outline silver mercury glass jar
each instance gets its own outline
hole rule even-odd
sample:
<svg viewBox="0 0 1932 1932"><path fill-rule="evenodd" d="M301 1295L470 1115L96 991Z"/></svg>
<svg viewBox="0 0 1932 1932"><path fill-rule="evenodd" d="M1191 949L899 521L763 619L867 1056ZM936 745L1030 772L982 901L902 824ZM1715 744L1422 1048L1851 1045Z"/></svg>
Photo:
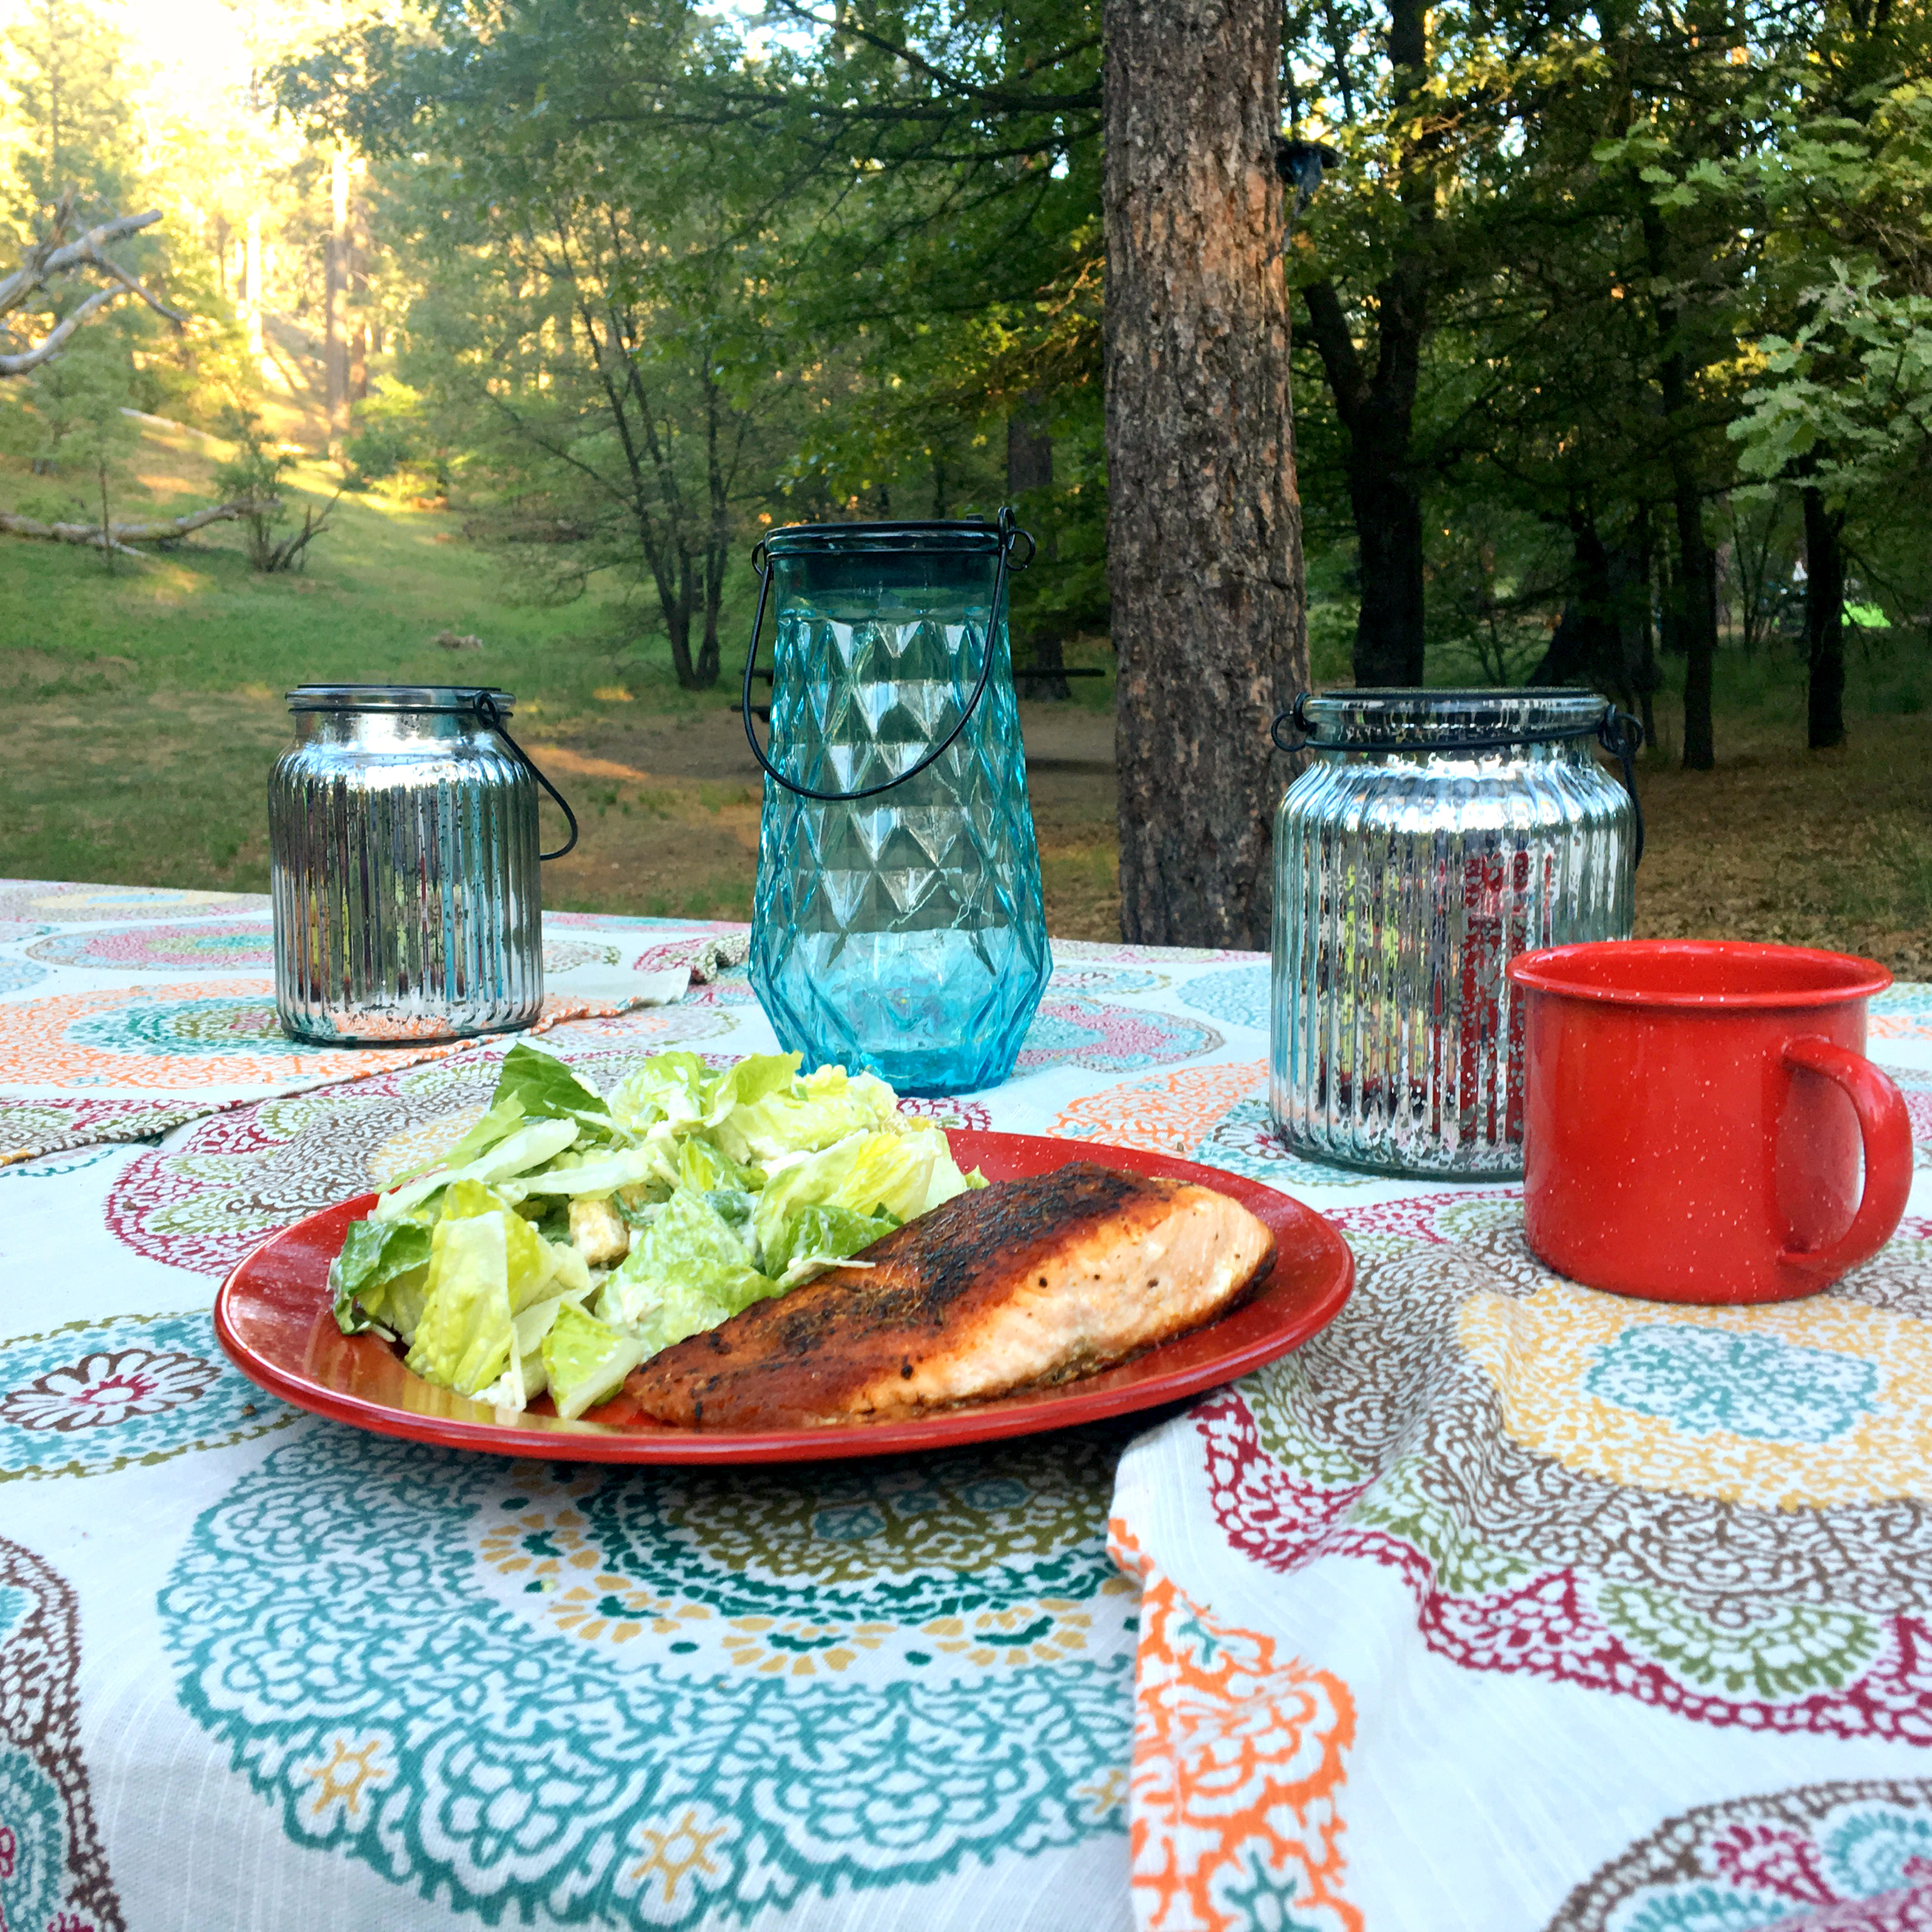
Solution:
<svg viewBox="0 0 1932 1932"><path fill-rule="evenodd" d="M278 1007L283 1029L296 1038L332 1044L444 1039L520 1028L537 1018L543 1000L539 870L539 853L537 785L558 796L503 729L515 700L507 692L445 687L314 684L288 693L298 741L277 761L268 785Z"/></svg>
<svg viewBox="0 0 1932 1932"><path fill-rule="evenodd" d="M1301 696L1276 725L1276 743L1316 755L1283 799L1276 823L1271 1012L1271 1108L1279 1135L1304 1156L1391 1174L1503 1179L1522 1173L1522 1021L1505 973L1510 959L1535 948L1631 936L1634 872L1643 838L1631 780L1640 728L1588 690L1351 690ZM1622 785L1594 754L1599 742L1623 761Z"/></svg>

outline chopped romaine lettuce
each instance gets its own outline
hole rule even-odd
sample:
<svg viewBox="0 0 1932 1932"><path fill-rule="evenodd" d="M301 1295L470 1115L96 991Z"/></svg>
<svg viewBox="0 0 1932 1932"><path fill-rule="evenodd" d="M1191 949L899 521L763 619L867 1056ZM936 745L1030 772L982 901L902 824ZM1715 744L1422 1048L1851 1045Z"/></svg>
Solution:
<svg viewBox="0 0 1932 1932"><path fill-rule="evenodd" d="M716 1122L716 1142L735 1160L766 1165L786 1155L824 1148L857 1132L895 1132L902 1123L891 1088L870 1076L848 1076L842 1068L824 1068L810 1076L768 1090L755 1099L735 1105Z"/></svg>
<svg viewBox="0 0 1932 1932"><path fill-rule="evenodd" d="M541 1360L558 1415L572 1420L614 1394L626 1374L644 1358L646 1346L641 1338L606 1325L572 1304L562 1305L542 1343Z"/></svg>
<svg viewBox="0 0 1932 1932"><path fill-rule="evenodd" d="M651 1057L620 1083L610 1097L609 1113L618 1127L634 1138L642 1138L652 1127L663 1124L674 1129L698 1125L704 1118L707 1087L716 1078L695 1053L674 1050Z"/></svg>
<svg viewBox="0 0 1932 1932"><path fill-rule="evenodd" d="M605 1099L583 1084L562 1060L520 1041L505 1056L492 1105L515 1099L530 1119L563 1118L578 1122L590 1138L607 1137L611 1127L610 1109Z"/></svg>
<svg viewBox="0 0 1932 1932"><path fill-rule="evenodd" d="M869 1216L884 1216L903 1224L967 1189L968 1183L954 1162L944 1133L935 1127L922 1127L900 1133L858 1132L774 1174L760 1197L754 1223L759 1249L767 1255L790 1246L783 1232L788 1221L802 1208L811 1206L838 1207Z"/></svg>
<svg viewBox="0 0 1932 1932"><path fill-rule="evenodd" d="M478 1160L524 1125L527 1122L521 1099L513 1094L497 1099L467 1132L433 1164L453 1170L460 1169Z"/></svg>
<svg viewBox="0 0 1932 1932"><path fill-rule="evenodd" d="M398 1325L386 1318L385 1304L400 1280L411 1276L425 1276L431 1252L431 1231L427 1227L408 1222L376 1223L366 1220L351 1223L342 1252L330 1267L329 1280L337 1322L345 1333L358 1332L379 1324L408 1339Z"/></svg>
<svg viewBox="0 0 1932 1932"><path fill-rule="evenodd" d="M497 1379L506 1365L513 1339L506 1238L507 1213L495 1212L443 1219L434 1230L426 1300L407 1359L415 1373L468 1394L476 1394Z"/></svg>
<svg viewBox="0 0 1932 1932"><path fill-rule="evenodd" d="M803 1208L788 1220L762 1251L765 1267L787 1286L795 1286L828 1266L856 1253L901 1225L895 1217L866 1216L842 1206L813 1205Z"/></svg>
<svg viewBox="0 0 1932 1932"><path fill-rule="evenodd" d="M460 1182L473 1182L486 1187L520 1175L553 1160L576 1141L581 1129L576 1122L544 1118L523 1127L465 1167L426 1175L382 1196L371 1217L378 1222L399 1218L446 1188Z"/></svg>
<svg viewBox="0 0 1932 1932"><path fill-rule="evenodd" d="M897 1226L981 1181L960 1174L942 1132L898 1110L889 1086L831 1066L801 1076L797 1055L754 1055L719 1073L688 1051L656 1054L635 1067L606 1101L556 1057L519 1043L506 1056L492 1105L433 1172L413 1177L382 1197L368 1220L353 1225L329 1278L338 1319L346 1332L373 1326L402 1340L415 1372L496 1406L520 1408L548 1388L561 1415L574 1416L607 1398L636 1361L850 1258Z"/></svg>
<svg viewBox="0 0 1932 1932"><path fill-rule="evenodd" d="M728 1304L729 1313L772 1291L773 1286L756 1267L744 1235L726 1219L705 1194L679 1188L646 1227L636 1232L628 1256L607 1280L600 1306L609 1319L613 1311L632 1323L680 1283L696 1281L702 1272L708 1292Z"/></svg>

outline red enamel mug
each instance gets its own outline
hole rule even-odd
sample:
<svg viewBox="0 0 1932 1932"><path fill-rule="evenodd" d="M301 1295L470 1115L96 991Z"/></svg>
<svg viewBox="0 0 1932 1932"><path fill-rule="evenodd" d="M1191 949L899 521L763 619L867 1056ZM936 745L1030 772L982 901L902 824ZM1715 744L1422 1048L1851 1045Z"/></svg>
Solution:
<svg viewBox="0 0 1932 1932"><path fill-rule="evenodd" d="M1524 1002L1525 1213L1529 1247L1561 1276L1595 1288L1666 1301L1743 1304L1792 1299L1819 1290L1877 1252L1898 1225L1913 1173L1910 1119L1897 1087L1864 1056L1868 1000L1892 981L1878 962L1832 952L1739 942L1645 940L1583 944L1523 954L1507 968Z"/></svg>

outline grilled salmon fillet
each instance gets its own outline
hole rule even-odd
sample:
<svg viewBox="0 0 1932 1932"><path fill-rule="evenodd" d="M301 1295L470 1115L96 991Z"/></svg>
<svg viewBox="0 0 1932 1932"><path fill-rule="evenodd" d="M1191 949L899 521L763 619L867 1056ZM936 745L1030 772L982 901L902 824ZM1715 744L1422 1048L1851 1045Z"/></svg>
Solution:
<svg viewBox="0 0 1932 1932"><path fill-rule="evenodd" d="M866 1249L866 1267L844 1266L662 1351L628 1379L625 1392L644 1415L681 1427L753 1430L885 1420L1083 1375L1210 1321L1242 1294L1273 1258L1273 1235L1235 1201L1206 1188L1076 1162L1048 1174L991 1185L957 1197Z"/></svg>

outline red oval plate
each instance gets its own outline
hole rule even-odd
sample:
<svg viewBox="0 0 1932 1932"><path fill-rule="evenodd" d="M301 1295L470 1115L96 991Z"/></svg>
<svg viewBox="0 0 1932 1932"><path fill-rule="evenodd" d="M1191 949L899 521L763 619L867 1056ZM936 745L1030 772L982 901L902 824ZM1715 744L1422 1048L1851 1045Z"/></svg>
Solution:
<svg viewBox="0 0 1932 1932"><path fill-rule="evenodd" d="M417 1378L380 1337L342 1335L334 1319L326 1276L349 1224L375 1204L366 1195L312 1215L264 1240L225 1280L217 1298L214 1323L224 1349L245 1375L285 1402L339 1421L427 1444L525 1457L651 1463L786 1463L950 1448L1057 1429L1160 1406L1225 1383L1290 1352L1335 1318L1353 1287L1353 1256L1337 1230L1319 1214L1281 1192L1241 1176L1149 1152L1050 1138L954 1129L949 1136L959 1164L1001 1180L1051 1171L1073 1160L1208 1185L1244 1203L1275 1232L1277 1254L1272 1272L1247 1302L1218 1321L1079 1382L997 1398L910 1421L754 1432L693 1431L660 1426L636 1414L622 1395L579 1421L492 1409Z"/></svg>

